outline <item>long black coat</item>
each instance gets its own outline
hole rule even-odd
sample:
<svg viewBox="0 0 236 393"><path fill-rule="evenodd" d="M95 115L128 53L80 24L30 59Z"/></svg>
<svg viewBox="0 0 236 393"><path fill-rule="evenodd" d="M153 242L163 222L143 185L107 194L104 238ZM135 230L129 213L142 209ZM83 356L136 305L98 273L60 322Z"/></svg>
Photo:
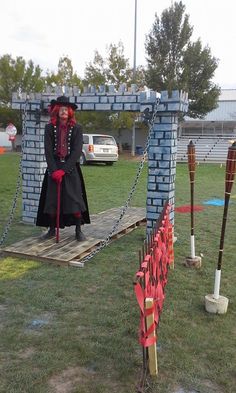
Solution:
<svg viewBox="0 0 236 393"><path fill-rule="evenodd" d="M44 141L46 161L48 166L43 181L38 210L36 225L46 227L50 226L51 220L50 215L56 215L57 207L57 184L51 177L52 172L62 168L65 172L61 185L60 227L63 228L66 226L75 225L77 220L74 216L74 213L81 212L82 216L82 223L90 223L86 192L83 178L79 163L77 162L81 154L83 141L82 130L81 126L77 124L69 130L67 137L68 149L68 154L65 159L65 162L61 162L56 156L57 140L57 132L56 127L49 123L45 128L45 132Z"/></svg>

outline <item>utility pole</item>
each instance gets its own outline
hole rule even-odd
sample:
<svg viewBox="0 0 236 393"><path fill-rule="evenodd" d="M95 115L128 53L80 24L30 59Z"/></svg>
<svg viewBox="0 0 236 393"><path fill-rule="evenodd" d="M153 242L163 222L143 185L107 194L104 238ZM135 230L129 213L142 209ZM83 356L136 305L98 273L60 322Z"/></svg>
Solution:
<svg viewBox="0 0 236 393"><path fill-rule="evenodd" d="M137 0L135 0L135 8L134 25L134 52L133 69L133 83L135 83L136 75L136 45L137 27ZM135 156L135 118L133 122L132 137L132 146L131 155L134 156Z"/></svg>

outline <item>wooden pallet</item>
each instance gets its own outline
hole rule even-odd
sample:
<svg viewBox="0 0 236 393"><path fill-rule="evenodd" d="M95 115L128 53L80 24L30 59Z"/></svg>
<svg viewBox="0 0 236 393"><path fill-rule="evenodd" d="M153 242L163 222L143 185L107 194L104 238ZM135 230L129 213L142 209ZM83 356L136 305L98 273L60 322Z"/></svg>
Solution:
<svg viewBox="0 0 236 393"><path fill-rule="evenodd" d="M56 244L55 239L43 240L39 237L31 237L11 245L3 249L4 254L22 258L35 259L42 262L53 263L57 265L83 267L85 264L80 262L81 259L92 252L98 246L101 241L105 239L113 227L115 222L119 218L121 210L120 208L113 208L106 211L91 216L91 224L83 226L83 232L86 236L86 240L82 242L75 241L75 227L71 227L60 230L60 242ZM112 241L128 233L133 230L138 226L146 222L145 216L146 212L144 208L128 208L128 209L116 231L111 238Z"/></svg>

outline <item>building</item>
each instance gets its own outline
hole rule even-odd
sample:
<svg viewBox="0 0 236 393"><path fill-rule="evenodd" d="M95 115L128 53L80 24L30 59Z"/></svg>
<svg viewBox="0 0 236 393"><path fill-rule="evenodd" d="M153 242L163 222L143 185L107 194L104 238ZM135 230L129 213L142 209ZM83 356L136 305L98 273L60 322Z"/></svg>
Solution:
<svg viewBox="0 0 236 393"><path fill-rule="evenodd" d="M185 121L180 125L179 130L179 137L185 136L220 137L236 137L236 89L222 89L219 99L217 108L210 112L202 119L193 119L185 116Z"/></svg>

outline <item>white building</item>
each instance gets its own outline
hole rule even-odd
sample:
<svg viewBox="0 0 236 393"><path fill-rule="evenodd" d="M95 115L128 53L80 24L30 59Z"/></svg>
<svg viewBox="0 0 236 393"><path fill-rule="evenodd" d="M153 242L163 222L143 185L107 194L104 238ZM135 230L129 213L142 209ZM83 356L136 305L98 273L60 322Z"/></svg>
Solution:
<svg viewBox="0 0 236 393"><path fill-rule="evenodd" d="M181 125L179 129L179 136L193 136L200 135L204 137L210 136L214 137L221 137L236 136L236 89L222 89L219 99L217 108L207 114L204 119L194 119L186 117L184 122Z"/></svg>

